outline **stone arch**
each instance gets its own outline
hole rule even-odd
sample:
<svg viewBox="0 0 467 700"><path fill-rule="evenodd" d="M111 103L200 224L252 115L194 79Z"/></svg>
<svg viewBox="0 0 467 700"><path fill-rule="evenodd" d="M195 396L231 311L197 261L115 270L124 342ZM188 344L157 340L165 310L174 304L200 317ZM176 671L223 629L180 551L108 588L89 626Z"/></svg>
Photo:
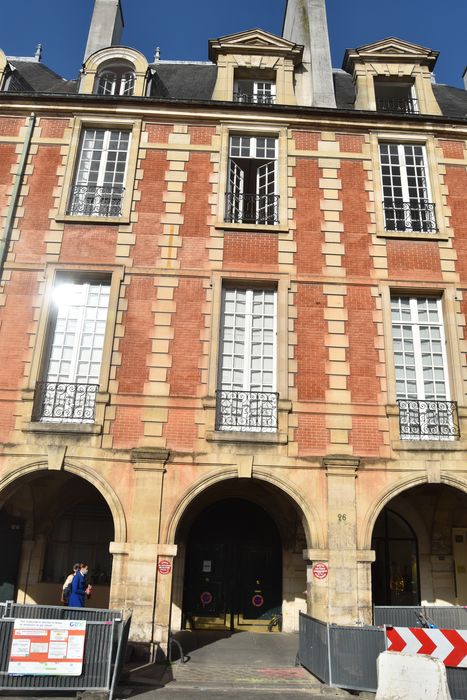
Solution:
<svg viewBox="0 0 467 700"><path fill-rule="evenodd" d="M314 509L308 505L299 493L286 481L268 471L255 470L254 478L260 481L264 481L274 486L292 501L302 517L302 523L309 548L324 548L324 534L319 524L319 518ZM238 469L229 469L213 472L203 477L193 484L184 495L180 498L169 519L166 532L166 543L174 545L178 527L187 510L197 497L212 486L227 480L238 478Z"/></svg>
<svg viewBox="0 0 467 700"><path fill-rule="evenodd" d="M115 491L104 478L93 470L83 465L76 464L69 461L65 461L64 466L64 471L71 473L83 479L93 485L106 502L111 512L114 524L114 538L116 542L125 542L127 537L127 527L126 520L122 504ZM15 468L0 480L0 506L2 506L5 498L5 493L9 487L13 486L15 482L23 477L39 471L49 471L47 462L39 461Z"/></svg>
<svg viewBox="0 0 467 700"><path fill-rule="evenodd" d="M390 486L376 497L368 511L365 525L360 536L360 548L368 550L371 549L371 543L374 526L377 518L385 506L389 504L392 499L406 491L417 486L429 483L426 473L416 476L411 476ZM441 474L440 483L454 488L467 494L467 481L459 478L451 474Z"/></svg>
<svg viewBox="0 0 467 700"><path fill-rule="evenodd" d="M83 65L80 89L80 93L93 94L96 76L102 67L113 62L117 63L120 61L130 64L134 68L135 76L134 96L145 96L146 83L146 79L149 69L148 61L142 53L132 48L123 46L114 46L102 49L95 52L88 57Z"/></svg>

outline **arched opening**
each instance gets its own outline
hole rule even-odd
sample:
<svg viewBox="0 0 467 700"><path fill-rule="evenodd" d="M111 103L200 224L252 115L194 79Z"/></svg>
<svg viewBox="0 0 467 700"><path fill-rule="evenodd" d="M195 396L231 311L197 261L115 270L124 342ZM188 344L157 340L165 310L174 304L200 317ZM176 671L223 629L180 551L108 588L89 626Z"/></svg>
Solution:
<svg viewBox="0 0 467 700"><path fill-rule="evenodd" d="M304 528L296 504L285 494L269 483L251 479L230 479L212 486L198 496L186 510L177 529L178 554L175 561L172 618L172 629L208 629L234 631L292 631L298 629L298 610L306 610L306 564L303 558L303 551L307 546Z"/></svg>
<svg viewBox="0 0 467 700"><path fill-rule="evenodd" d="M373 535L372 546L376 554L376 559L373 565L372 577L373 601L375 605L419 605L419 569L417 539L415 533L407 522L400 515L388 508L384 508L376 522Z"/></svg>
<svg viewBox="0 0 467 700"><path fill-rule="evenodd" d="M373 529L372 546L377 556L372 567L372 581L373 603L377 605L467 604L467 494L449 486L441 484L424 484L401 493L389 501L378 516Z"/></svg>
<svg viewBox="0 0 467 700"><path fill-rule="evenodd" d="M259 506L243 499L222 500L206 508L194 521L187 543L187 559L185 573L183 613L183 626L195 629L209 628L218 629L249 629L267 626L273 617L282 613L282 549L279 533L272 518Z"/></svg>
<svg viewBox="0 0 467 700"><path fill-rule="evenodd" d="M2 551L7 553L7 566L2 568L0 583L0 600L12 600L45 604L58 604L60 600L61 585L75 562L83 561L88 563L93 590L92 607L107 607L109 602L112 560L109 551L109 543L114 540L114 525L111 511L105 499L93 485L78 476L65 472L36 471L16 480L2 494L0 513L0 546Z"/></svg>
<svg viewBox="0 0 467 700"><path fill-rule="evenodd" d="M104 64L100 69L96 77L94 93L100 95L115 95L130 96L134 94L135 80L135 71L134 67L131 63L124 61L113 61Z"/></svg>

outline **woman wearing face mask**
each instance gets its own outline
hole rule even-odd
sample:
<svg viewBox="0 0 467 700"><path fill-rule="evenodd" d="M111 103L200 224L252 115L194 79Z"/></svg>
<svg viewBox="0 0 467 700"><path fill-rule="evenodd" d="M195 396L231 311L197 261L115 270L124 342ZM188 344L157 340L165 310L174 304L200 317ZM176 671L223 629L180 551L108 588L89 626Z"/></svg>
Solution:
<svg viewBox="0 0 467 700"><path fill-rule="evenodd" d="M85 603L85 595L90 597L91 587L87 582L88 566L86 563L82 563L79 570L76 573L72 581L72 589L68 604L69 607L84 607Z"/></svg>

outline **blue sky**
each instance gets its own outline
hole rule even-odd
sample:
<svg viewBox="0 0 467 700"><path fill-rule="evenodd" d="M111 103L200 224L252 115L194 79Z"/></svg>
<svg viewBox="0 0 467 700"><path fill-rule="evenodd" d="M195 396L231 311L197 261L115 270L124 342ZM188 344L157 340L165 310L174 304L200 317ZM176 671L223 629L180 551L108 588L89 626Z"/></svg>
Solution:
<svg viewBox="0 0 467 700"><path fill-rule="evenodd" d="M436 71L437 82L462 86L462 74L467 62L465 34L467 26L467 0L385 0L327 0L328 18L334 67L340 67L345 50L392 35L441 51ZM123 0L125 20L124 43L140 50L151 60L156 46L161 46L162 59L191 60L207 60L207 39L259 26L276 34L281 34L285 0L197 0L175 0L168 2L161 0ZM3 0L0 27L0 47L9 55L32 55L38 42L44 45L43 61L68 79L76 76L81 63L94 0Z"/></svg>

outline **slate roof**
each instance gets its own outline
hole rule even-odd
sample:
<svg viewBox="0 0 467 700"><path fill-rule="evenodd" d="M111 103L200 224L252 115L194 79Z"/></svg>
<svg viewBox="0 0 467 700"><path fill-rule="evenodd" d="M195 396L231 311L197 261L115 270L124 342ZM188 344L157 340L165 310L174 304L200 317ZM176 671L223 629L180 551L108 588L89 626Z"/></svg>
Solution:
<svg viewBox="0 0 467 700"><path fill-rule="evenodd" d="M209 63L193 63L159 62L151 67L155 72L152 85L151 96L158 98L211 100L217 76L217 66Z"/></svg>
<svg viewBox="0 0 467 700"><path fill-rule="evenodd" d="M70 81L65 80L60 76L41 62L36 61L18 60L13 58L7 60L14 69L15 82L18 86L14 91L19 91L20 84L24 86L23 88L25 92L54 93L75 93L77 89L77 81L72 80Z"/></svg>
<svg viewBox="0 0 467 700"><path fill-rule="evenodd" d="M174 100L198 100L207 101L211 100L217 76L217 66L211 63L193 62L160 61L152 65L151 69L154 73L151 91L151 98ZM9 62L15 69L11 91L17 91L57 94L77 94L78 80L65 80L43 63L32 60L23 60L11 58ZM467 118L467 91L456 87L433 84L434 93L443 115L449 118ZM341 69L333 70L337 109L354 110L355 92L352 76Z"/></svg>

